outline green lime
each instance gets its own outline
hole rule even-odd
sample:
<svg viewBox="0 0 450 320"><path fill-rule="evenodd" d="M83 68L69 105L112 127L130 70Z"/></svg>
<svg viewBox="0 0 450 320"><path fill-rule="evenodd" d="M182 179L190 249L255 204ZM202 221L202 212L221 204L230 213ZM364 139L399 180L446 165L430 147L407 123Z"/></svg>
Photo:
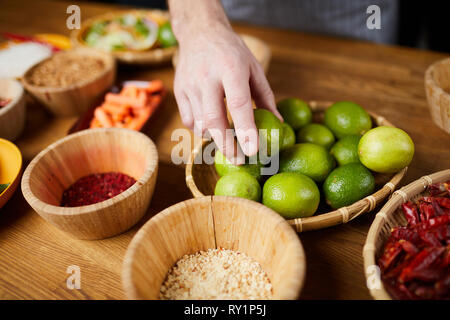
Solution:
<svg viewBox="0 0 450 320"><path fill-rule="evenodd" d="M311 216L316 212L320 199L320 193L318 188L312 179L302 174L294 172L286 172L274 175L267 180L263 187L263 204L274 210L287 219L302 218Z"/></svg>
<svg viewBox="0 0 450 320"><path fill-rule="evenodd" d="M337 168L332 171L323 184L323 189L326 201L329 205L335 209L353 204L355 202L369 195L374 191L375 185L375 179L369 170L360 163L352 163Z"/></svg>
<svg viewBox="0 0 450 320"><path fill-rule="evenodd" d="M282 100L277 103L277 107L285 122L287 122L295 131L306 125L312 122L312 112L310 108L307 103L299 99L295 98L288 98Z"/></svg>
<svg viewBox="0 0 450 320"><path fill-rule="evenodd" d="M267 155L276 154L280 149L282 140L283 128L282 123L274 114L267 110L263 109L254 109L254 118L256 127L259 129L259 150L267 150Z"/></svg>
<svg viewBox="0 0 450 320"><path fill-rule="evenodd" d="M324 147L310 143L300 143L302 144L297 144L285 150L280 153L280 172L299 172L311 178L316 182L320 182L324 180L334 167L334 159Z"/></svg>
<svg viewBox="0 0 450 320"><path fill-rule="evenodd" d="M168 21L159 27L158 34L158 41L161 45L164 48L173 46L177 45L177 40L172 30L171 25L169 21Z"/></svg>
<svg viewBox="0 0 450 320"><path fill-rule="evenodd" d="M245 164L238 166L233 164L218 150L216 150L215 155L215 165L216 171L220 177L230 173L235 172L246 172L250 174L256 178L256 179L260 180L261 176L261 172L262 164L258 163L254 164ZM247 157L246 161L249 162Z"/></svg>
<svg viewBox="0 0 450 320"><path fill-rule="evenodd" d="M368 131L372 126L372 122L368 113L359 105L353 102L345 101L337 102L325 110L324 122L327 127L331 130L338 139L346 135L361 135Z"/></svg>
<svg viewBox="0 0 450 320"><path fill-rule="evenodd" d="M256 201L260 201L261 195L261 187L259 183L256 178L249 174L245 172L234 172L226 175L222 177L217 181L214 194L216 195L231 196L244 198Z"/></svg>
<svg viewBox="0 0 450 320"><path fill-rule="evenodd" d="M411 163L414 153L414 144L412 140L406 132L398 128L384 126L380 126L368 131L361 139L358 146L358 152L360 161L368 168L376 172L385 173L393 173L398 171L409 165Z"/></svg>
<svg viewBox="0 0 450 320"><path fill-rule="evenodd" d="M285 122L283 124L282 122L283 132L282 137L283 135L281 146L281 150L283 150L295 144L296 136L295 138L295 133L291 126Z"/></svg>
<svg viewBox="0 0 450 320"><path fill-rule="evenodd" d="M297 142L301 143L302 142L307 142L316 144L324 147L328 149L332 146L335 141L334 135L328 128L323 125L315 123L312 123L300 129L297 133Z"/></svg>
<svg viewBox="0 0 450 320"><path fill-rule="evenodd" d="M358 146L361 136L357 135L349 135L342 138L332 146L330 152L335 158L340 166L351 163L360 163L358 155Z"/></svg>

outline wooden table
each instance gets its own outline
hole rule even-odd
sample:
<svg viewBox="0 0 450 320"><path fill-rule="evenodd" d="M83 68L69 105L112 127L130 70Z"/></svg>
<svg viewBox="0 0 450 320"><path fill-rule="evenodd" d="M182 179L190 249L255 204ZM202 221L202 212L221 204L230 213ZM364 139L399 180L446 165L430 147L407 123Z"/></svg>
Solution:
<svg viewBox="0 0 450 320"><path fill-rule="evenodd" d="M443 54L420 50L378 45L357 41L338 39L261 27L235 25L236 31L260 37L270 45L274 56L267 76L277 99L294 96L309 100L352 100L385 117L397 126L407 131L415 142L416 153L407 175L401 184L406 184L424 175L450 167L450 136L433 124L428 113L423 82L425 68L436 60L443 58ZM184 181L184 167L172 165L170 159L171 147L176 144L170 140L172 130L182 127L173 95L170 93L148 133L157 145L160 156L160 169L156 190L149 211L139 224L124 234L100 241L85 241L73 239L40 218L25 201L19 188L10 201L0 212L0 299L124 299L120 276L122 260L128 244L141 225L156 213L173 204L192 197ZM375 213L369 213L345 225L300 235L307 255L307 275L302 299L370 299L369 293L365 285L362 255L362 246ZM0 30L28 34L47 32L69 34L65 24L67 6L75 2L48 1L0 0ZM65 135L76 118L56 119L48 115L41 107L30 104L28 108L26 132L16 142L24 155L24 167L43 148ZM174 70L170 65L162 68L119 68L119 79L162 79L171 92ZM66 285L67 269L71 264L81 267L81 290L69 290ZM82 20L118 7L80 2Z"/></svg>

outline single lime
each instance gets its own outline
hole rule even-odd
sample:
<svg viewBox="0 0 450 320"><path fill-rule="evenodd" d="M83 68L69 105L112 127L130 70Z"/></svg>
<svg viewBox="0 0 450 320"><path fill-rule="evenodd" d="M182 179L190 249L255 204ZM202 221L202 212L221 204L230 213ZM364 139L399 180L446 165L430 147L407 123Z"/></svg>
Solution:
<svg viewBox="0 0 450 320"><path fill-rule="evenodd" d="M322 146L328 149L332 146L335 141L334 135L326 126L316 123L312 123L300 129L297 133L297 143L306 142L317 144Z"/></svg>
<svg viewBox="0 0 450 320"><path fill-rule="evenodd" d="M215 195L219 195L239 197L249 199L255 201L260 201L261 197L261 187L259 183L256 178L249 174L245 172L234 172L226 175L220 178L217 182L215 188Z"/></svg>
<svg viewBox="0 0 450 320"><path fill-rule="evenodd" d="M369 195L374 191L375 185L375 179L369 170L360 163L352 163L337 168L332 171L323 184L323 189L326 201L329 205L335 209L352 204L357 201Z"/></svg>
<svg viewBox="0 0 450 320"><path fill-rule="evenodd" d="M255 124L259 132L259 149L260 153L262 150L267 151L267 155L275 154L280 151L281 146L283 130L282 122L272 113L270 111L263 109L254 109L254 116Z"/></svg>
<svg viewBox="0 0 450 320"><path fill-rule="evenodd" d="M349 135L342 138L332 146L330 152L335 158L340 166L351 163L360 163L358 152L358 146L361 136L357 135Z"/></svg>
<svg viewBox="0 0 450 320"><path fill-rule="evenodd" d="M300 144L296 144L280 153L280 172L299 172L311 178L316 182L320 182L324 180L334 167L334 159L324 147L310 143L302 143Z"/></svg>
<svg viewBox="0 0 450 320"><path fill-rule="evenodd" d="M393 173L398 171L409 165L411 163L414 153L414 144L412 140L406 132L398 128L384 126L380 126L368 131L361 139L358 146L358 153L360 161L368 168L376 172L385 173Z"/></svg>
<svg viewBox="0 0 450 320"><path fill-rule="evenodd" d="M277 103L277 107L285 122L287 122L295 131L306 125L312 122L312 112L310 108L307 103L299 99L295 98L288 98L282 100Z"/></svg>
<svg viewBox="0 0 450 320"><path fill-rule="evenodd" d="M312 179L302 174L293 172L286 172L274 175L267 180L263 187L263 204L274 210L287 219L302 218L311 216L316 212L320 199L320 193L318 188Z"/></svg>
<svg viewBox="0 0 450 320"><path fill-rule="evenodd" d="M158 36L158 41L161 45L164 48L173 46L177 45L177 40L172 30L171 25L169 21L168 21L160 26L159 25Z"/></svg>
<svg viewBox="0 0 450 320"><path fill-rule="evenodd" d="M295 144L296 136L295 138L295 133L291 126L285 122L283 124L282 122L283 132L282 137L283 135L281 146L281 150L283 150Z"/></svg>
<svg viewBox="0 0 450 320"><path fill-rule="evenodd" d="M325 110L324 123L334 134L339 139L346 135L361 135L368 131L372 126L372 122L369 114L359 105L353 102L345 101L337 102Z"/></svg>
<svg viewBox="0 0 450 320"><path fill-rule="evenodd" d="M220 177L230 173L235 172L241 172L241 171L249 173L257 179L260 180L261 176L261 172L262 164L260 163L252 164L248 163L249 159L246 157L246 164L238 166L233 164L218 150L216 150L215 155L215 165L216 171Z"/></svg>

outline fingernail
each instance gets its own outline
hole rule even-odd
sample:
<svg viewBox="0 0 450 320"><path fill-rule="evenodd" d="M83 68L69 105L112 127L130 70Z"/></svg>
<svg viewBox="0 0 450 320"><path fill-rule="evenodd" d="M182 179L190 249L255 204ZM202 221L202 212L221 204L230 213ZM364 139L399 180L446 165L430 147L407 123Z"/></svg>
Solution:
<svg viewBox="0 0 450 320"><path fill-rule="evenodd" d="M251 156L257 153L258 149L258 146L254 143L251 141L246 141L244 144L244 152L247 156Z"/></svg>

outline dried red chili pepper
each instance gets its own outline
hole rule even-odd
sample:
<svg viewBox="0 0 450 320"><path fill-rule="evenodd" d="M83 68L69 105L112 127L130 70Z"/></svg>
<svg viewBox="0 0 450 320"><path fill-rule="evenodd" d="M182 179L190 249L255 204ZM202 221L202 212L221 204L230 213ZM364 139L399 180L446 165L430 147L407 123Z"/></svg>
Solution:
<svg viewBox="0 0 450 320"><path fill-rule="evenodd" d="M400 243L399 242L395 242L390 245L386 246L386 248L383 254L380 258L378 262L379 265L381 270L387 270L396 258L402 251L402 247Z"/></svg>
<svg viewBox="0 0 450 320"><path fill-rule="evenodd" d="M419 216L416 208L412 202L407 202L402 204L402 208L405 218L406 218L409 225L416 225L419 221Z"/></svg>
<svg viewBox="0 0 450 320"><path fill-rule="evenodd" d="M432 248L425 248L418 254L414 258L407 267L404 268L398 279L402 283L410 280L415 278L420 279L427 281L430 277L434 276L426 272L426 269L445 251L445 247L434 247Z"/></svg>

